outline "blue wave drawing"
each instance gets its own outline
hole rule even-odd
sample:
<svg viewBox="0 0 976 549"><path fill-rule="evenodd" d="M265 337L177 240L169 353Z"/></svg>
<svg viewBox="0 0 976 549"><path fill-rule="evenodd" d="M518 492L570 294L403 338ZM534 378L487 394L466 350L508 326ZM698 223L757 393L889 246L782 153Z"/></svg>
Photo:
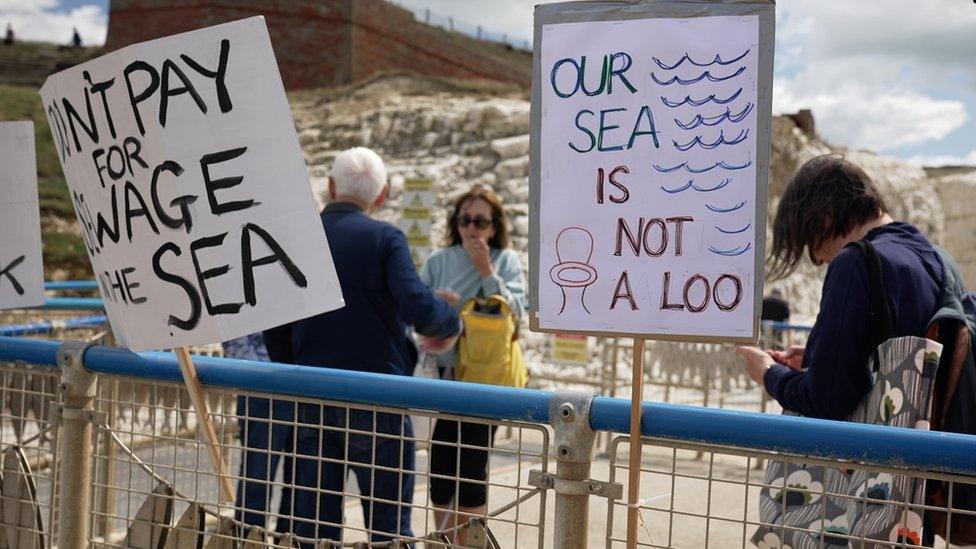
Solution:
<svg viewBox="0 0 976 549"><path fill-rule="evenodd" d="M707 172L718 167L729 170L738 170L746 168L752 165L752 161L750 160L745 163L740 165L730 164L724 161L716 163L711 166L702 168L694 168L690 166L685 162L672 167L663 167L655 164L652 168L661 173L671 173L683 168L686 172L698 174Z"/></svg>
<svg viewBox="0 0 976 549"><path fill-rule="evenodd" d="M696 100L692 99L690 95L685 97L681 102L673 102L662 96L661 99L664 105L671 108L676 108L688 104L696 107L701 106L709 102L713 102L717 104L727 104L735 100L740 95L744 88L739 88L737 91L727 98L721 99L717 98L716 94L712 94L702 99Z"/></svg>
<svg viewBox="0 0 976 549"><path fill-rule="evenodd" d="M714 149L722 145L734 145L745 141L748 135L748 129L741 130L737 136L731 140L725 140L724 131L720 131L720 137L711 143L704 142L700 134L687 143L682 145L672 140L672 142L676 149L682 152L686 152L696 145L703 149L709 150Z"/></svg>
<svg viewBox="0 0 976 549"><path fill-rule="evenodd" d="M665 192L672 194L679 193L691 188L699 192L708 192L718 190L725 187L732 182L732 178L726 178L715 186L708 188L701 187L695 184L694 180L690 180L685 184L679 187L669 189L663 186L659 187Z"/></svg>
<svg viewBox="0 0 976 549"><path fill-rule="evenodd" d="M712 82L722 82L737 77L745 71L747 67L743 66L733 73L725 76L717 76L713 75L707 70L697 77L686 80L676 76L672 77L670 80L664 81L659 80L653 71L651 75L652 80L659 85L666 86L676 83L680 85L689 85L694 84L706 79Z"/></svg>
<svg viewBox="0 0 976 549"><path fill-rule="evenodd" d="M751 243L749 243L744 247L739 247L731 249L725 250L719 249L712 246L708 246L708 250L715 254L724 256L729 257L742 255L751 249Z"/></svg>
<svg viewBox="0 0 976 549"><path fill-rule="evenodd" d="M728 106L725 112L719 115L712 117L704 117L700 114L696 115L691 121L684 123L675 117L674 122L682 129L687 130L691 130L703 125L711 127L715 126L725 121L733 123L738 123L745 119L748 114L752 111L754 104L750 102L738 113L733 114Z"/></svg>
<svg viewBox="0 0 976 549"><path fill-rule="evenodd" d="M731 60L723 60L720 54L716 54L713 60L707 63L696 62L687 52L675 63L669 66L665 64L656 57L652 57L652 59L662 70L672 70L678 67L686 61L698 67L706 67L715 64L725 66L737 62L745 57L752 50L750 48L740 55Z"/></svg>
<svg viewBox="0 0 976 549"><path fill-rule="evenodd" d="M718 190L723 188L732 182L732 178L726 178L721 182L714 186L709 188L703 188L693 184L692 187L695 190L701 192L708 192Z"/></svg>
<svg viewBox="0 0 976 549"><path fill-rule="evenodd" d="M731 212L736 211L742 208L746 205L747 201L743 201L738 204L734 206L727 208L723 208L706 204L706 208L713 212L718 213L727 213Z"/></svg>
<svg viewBox="0 0 976 549"><path fill-rule="evenodd" d="M677 188L669 189L663 186L660 187L664 192L672 194L679 193L688 189L693 186L693 180L689 180L687 184Z"/></svg>
<svg viewBox="0 0 976 549"><path fill-rule="evenodd" d="M731 170L737 170L744 169L752 165L752 161L750 160L743 164L739 165L730 164L724 161L719 162L719 166L724 169Z"/></svg>
<svg viewBox="0 0 976 549"><path fill-rule="evenodd" d="M715 227L718 231L724 234L738 234L747 231L751 226L751 222L745 226L740 229L729 230L716 226Z"/></svg>

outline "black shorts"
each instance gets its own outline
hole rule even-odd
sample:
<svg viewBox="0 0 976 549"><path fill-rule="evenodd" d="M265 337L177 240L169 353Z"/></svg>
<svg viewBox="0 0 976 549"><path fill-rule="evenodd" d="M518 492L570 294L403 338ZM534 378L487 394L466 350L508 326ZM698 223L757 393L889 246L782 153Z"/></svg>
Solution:
<svg viewBox="0 0 976 549"><path fill-rule="evenodd" d="M433 430L430 454L430 469L431 477L429 483L432 502L443 507L447 507L457 494L457 507L477 507L485 504L487 499L487 475L488 449L492 444L498 425L493 425L437 419ZM458 438L459 430L462 445L482 447L486 449L462 447L458 456ZM451 478L438 478L433 475L438 475Z"/></svg>

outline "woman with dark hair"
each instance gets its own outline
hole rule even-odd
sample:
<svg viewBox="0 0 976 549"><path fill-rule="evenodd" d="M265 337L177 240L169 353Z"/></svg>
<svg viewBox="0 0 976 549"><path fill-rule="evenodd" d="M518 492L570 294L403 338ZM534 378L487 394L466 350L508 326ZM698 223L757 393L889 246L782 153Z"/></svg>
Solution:
<svg viewBox="0 0 976 549"><path fill-rule="evenodd" d="M519 257L509 246L507 220L500 201L490 188L475 186L456 200L449 215L445 246L428 256L420 272L421 280L457 309L471 298L501 295L516 315L520 316L524 310L526 297L524 277ZM484 516L486 509L488 451L472 447L490 447L497 427L484 424L438 419L434 427L430 455L430 490L438 529L452 528L471 517ZM455 354L447 353L436 356L441 377L452 380ZM455 537L455 543L465 546L466 534L462 532ZM455 513L448 511L453 499Z"/></svg>
<svg viewBox="0 0 976 549"><path fill-rule="evenodd" d="M786 409L810 417L845 420L873 386L867 364L875 348L870 334L869 277L866 258L855 243L867 238L879 255L894 327L893 337L924 336L927 325L938 309L944 269L936 249L915 226L893 220L881 195L864 170L837 155L824 155L808 161L795 174L785 190L775 215L770 261L772 278L783 278L793 271L806 253L815 265L828 264L819 313L805 348L793 347L785 351L767 351L743 345L735 350L747 360L747 373Z"/></svg>

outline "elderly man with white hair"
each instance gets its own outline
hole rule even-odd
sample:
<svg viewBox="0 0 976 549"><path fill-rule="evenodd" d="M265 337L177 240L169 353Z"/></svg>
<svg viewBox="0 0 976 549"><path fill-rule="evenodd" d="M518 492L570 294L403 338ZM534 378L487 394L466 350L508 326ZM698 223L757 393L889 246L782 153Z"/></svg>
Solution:
<svg viewBox="0 0 976 549"><path fill-rule="evenodd" d="M408 325L424 337L421 348L436 353L450 348L460 331L460 320L454 309L425 286L415 270L404 233L395 227L369 216L383 205L389 191L386 168L378 155L370 149L358 147L340 153L334 162L329 181L329 203L321 215L345 301L344 307L264 332L269 352L274 361L387 374L412 375L417 359L417 349L408 333ZM410 536L410 508L414 486L414 448L410 416L324 406L300 405L298 410L297 453L294 468L295 484L292 531L302 537L340 541L343 512L342 495L348 465L357 477L366 525L374 542Z"/></svg>

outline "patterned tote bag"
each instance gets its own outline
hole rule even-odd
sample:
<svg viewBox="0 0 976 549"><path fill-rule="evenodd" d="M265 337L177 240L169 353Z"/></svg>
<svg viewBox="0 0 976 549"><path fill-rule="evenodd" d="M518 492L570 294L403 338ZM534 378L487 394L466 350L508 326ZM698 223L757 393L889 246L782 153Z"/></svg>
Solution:
<svg viewBox="0 0 976 549"><path fill-rule="evenodd" d="M760 548L806 549L862 547L861 539L878 541L865 543L864 547L886 546L903 542L917 545L921 543L922 512L913 506L924 503L924 480L896 474L769 461L760 495L760 517L762 524L750 540ZM927 430L936 371L942 349L942 344L919 337L889 338L893 326L881 274L881 265L873 248L866 240L858 243L867 255L871 285L871 330L874 341L882 341L868 365L872 372L873 388L849 417L848 421Z"/></svg>

